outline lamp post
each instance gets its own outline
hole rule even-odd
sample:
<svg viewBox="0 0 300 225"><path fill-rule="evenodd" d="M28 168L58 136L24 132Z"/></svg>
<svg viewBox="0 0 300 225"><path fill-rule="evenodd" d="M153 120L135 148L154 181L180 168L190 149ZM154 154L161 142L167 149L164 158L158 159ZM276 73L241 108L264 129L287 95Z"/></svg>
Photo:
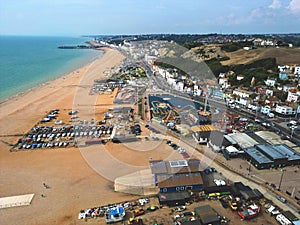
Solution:
<svg viewBox="0 0 300 225"><path fill-rule="evenodd" d="M250 175L251 169L251 164L252 160L250 158L248 171L248 177Z"/></svg>
<svg viewBox="0 0 300 225"><path fill-rule="evenodd" d="M292 127L291 130L291 141L294 133L294 129L296 128Z"/></svg>
<svg viewBox="0 0 300 225"><path fill-rule="evenodd" d="M279 184L278 189L279 190L280 190L283 178L283 177L285 170L285 169L280 170L282 171L282 172Z"/></svg>
<svg viewBox="0 0 300 225"><path fill-rule="evenodd" d="M298 108L300 110L299 106L300 108L300 100L298 100L297 105L296 111L295 114L295 119L297 119L298 115Z"/></svg>

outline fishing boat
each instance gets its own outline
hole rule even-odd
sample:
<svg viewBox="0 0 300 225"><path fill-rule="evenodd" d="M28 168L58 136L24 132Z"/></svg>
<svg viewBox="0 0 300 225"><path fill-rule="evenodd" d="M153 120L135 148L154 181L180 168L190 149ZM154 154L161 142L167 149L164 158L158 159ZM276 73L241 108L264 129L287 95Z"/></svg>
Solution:
<svg viewBox="0 0 300 225"><path fill-rule="evenodd" d="M105 213L106 221L107 224L112 223L114 223L124 220L126 214L124 208L121 206L112 206L114 207L109 207Z"/></svg>
<svg viewBox="0 0 300 225"><path fill-rule="evenodd" d="M243 220L247 220L251 219L255 217L259 214L261 208L259 208L261 207L255 204L252 204L246 207L243 207L238 210L238 214Z"/></svg>

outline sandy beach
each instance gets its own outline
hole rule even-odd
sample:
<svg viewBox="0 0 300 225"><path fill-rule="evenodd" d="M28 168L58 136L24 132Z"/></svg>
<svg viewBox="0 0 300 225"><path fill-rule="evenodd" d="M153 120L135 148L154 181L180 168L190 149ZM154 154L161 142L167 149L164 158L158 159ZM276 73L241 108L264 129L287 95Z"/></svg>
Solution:
<svg viewBox="0 0 300 225"><path fill-rule="evenodd" d="M83 222L77 220L77 215L80 209L95 206L128 198L128 196L118 193L114 193L113 188L113 183L100 176L90 168L83 158L79 150L75 148L56 149L10 152L10 148L9 144L15 144L20 136L6 136L11 135L26 133L44 116L47 111L54 109L69 110L73 108L74 101L74 97L83 90L87 91L89 88L81 85L92 85L94 79L104 79L104 71L109 69L113 66L119 64L123 57L118 51L110 49L104 49L105 53L102 57L79 69L52 81L31 90L18 96L14 97L0 105L0 122L1 126L0 133L0 174L1 178L0 189L1 197L31 193L36 194L30 206L10 208L0 210L0 224L79 224ZM44 182L50 185L50 189L46 189L42 186ZM41 197L42 194L47 197Z"/></svg>
<svg viewBox="0 0 300 225"><path fill-rule="evenodd" d="M84 220L77 220L78 212L82 209L138 198L135 196L114 192L114 179L119 176L134 172L149 167L148 158L160 159L175 158L181 158L180 154L173 151L166 145L159 142L147 142L143 141L139 143L126 145L109 143L104 147L100 145L96 147L72 148L60 148L37 150L30 150L10 152L11 144L16 144L21 134L26 133L46 115L51 109L60 109L59 119L66 120L70 117L67 112L73 109L79 110L80 119L90 119L101 120L105 112L112 107L116 90L112 94L89 95L89 91L95 79L106 79L106 71L119 64L124 57L116 50L106 48L104 55L91 63L59 78L14 97L5 102L1 103L0 112L0 175L1 179L0 188L0 197L35 193L31 206L9 208L0 210L0 224L12 225L47 224L51 225L56 224L62 225L67 224L87 224ZM43 183L49 184L50 188L45 190ZM150 135L146 128L143 135ZM92 224L93 220L87 223Z"/></svg>

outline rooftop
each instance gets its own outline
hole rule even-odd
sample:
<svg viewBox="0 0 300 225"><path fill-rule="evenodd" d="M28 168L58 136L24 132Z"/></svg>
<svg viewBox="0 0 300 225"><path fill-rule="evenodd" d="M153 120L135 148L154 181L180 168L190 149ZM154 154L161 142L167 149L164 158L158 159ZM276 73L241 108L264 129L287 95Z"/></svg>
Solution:
<svg viewBox="0 0 300 225"><path fill-rule="evenodd" d="M212 208L208 205L203 205L205 206L196 207L194 210L196 214L197 215L199 216L202 223L202 224L206 224L213 223L220 221L217 214L213 208Z"/></svg>
<svg viewBox="0 0 300 225"><path fill-rule="evenodd" d="M150 167L153 175L154 174L167 174L186 173L196 172L200 171L199 165L200 167L200 161L197 159L190 159L188 160L166 161L159 160L155 161L150 161Z"/></svg>
<svg viewBox="0 0 300 225"><path fill-rule="evenodd" d="M244 151L253 158L253 159L262 164L271 163L273 163L273 161L271 160L259 151L254 147L249 147L251 148L245 148Z"/></svg>
<svg viewBox="0 0 300 225"><path fill-rule="evenodd" d="M259 143L245 133L234 133L230 134L224 136L228 136L230 137L242 148L247 148L252 147L257 144L259 144Z"/></svg>
<svg viewBox="0 0 300 225"><path fill-rule="evenodd" d="M280 137L280 136L273 132L267 131L258 131L254 133L256 134L254 135L258 136L263 139L270 144L276 145L277 144L284 144L290 147L294 147L297 146L293 143L287 140L282 140Z"/></svg>
<svg viewBox="0 0 300 225"><path fill-rule="evenodd" d="M195 172L193 173L182 173L170 175L165 174L161 174L157 175L158 186L159 188L166 187L184 186L188 186L195 185L203 184L203 181L200 172Z"/></svg>
<svg viewBox="0 0 300 225"><path fill-rule="evenodd" d="M260 145L256 145L257 150L261 152L267 156L271 159L274 160L285 159L289 158L284 154L283 154L277 150L278 149L271 145L258 144Z"/></svg>
<svg viewBox="0 0 300 225"><path fill-rule="evenodd" d="M277 149L276 150L282 154L287 156L288 158L288 160L300 160L300 154L298 152L291 148L283 144L278 144L280 145L275 145L273 146Z"/></svg>

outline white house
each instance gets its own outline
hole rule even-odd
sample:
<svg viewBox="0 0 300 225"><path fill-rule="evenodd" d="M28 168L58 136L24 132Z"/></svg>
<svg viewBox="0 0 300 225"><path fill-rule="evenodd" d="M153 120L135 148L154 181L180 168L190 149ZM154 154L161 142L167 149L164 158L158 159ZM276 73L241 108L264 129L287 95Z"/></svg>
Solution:
<svg viewBox="0 0 300 225"><path fill-rule="evenodd" d="M201 96L203 92L201 88L198 84L195 84L194 87L194 95L199 96Z"/></svg>
<svg viewBox="0 0 300 225"><path fill-rule="evenodd" d="M275 109L276 113L278 113L282 115L295 115L296 111L291 107L287 106L283 106L277 105Z"/></svg>
<svg viewBox="0 0 300 225"><path fill-rule="evenodd" d="M271 40L264 40L259 44L262 46L273 46L276 44Z"/></svg>
<svg viewBox="0 0 300 225"><path fill-rule="evenodd" d="M261 113L265 114L269 114L271 111L271 107L268 105L264 105L266 106L262 106L261 109Z"/></svg>
<svg viewBox="0 0 300 225"><path fill-rule="evenodd" d="M167 82L170 86L175 87L176 85L176 79L174 78L167 78Z"/></svg>
<svg viewBox="0 0 300 225"><path fill-rule="evenodd" d="M180 82L177 83L176 88L178 90L182 92L183 92L184 88L184 83L180 81Z"/></svg>
<svg viewBox="0 0 300 225"><path fill-rule="evenodd" d="M237 75L237 80L239 81L244 79L244 75L240 74L241 75Z"/></svg>
<svg viewBox="0 0 300 225"><path fill-rule="evenodd" d="M290 89L288 92L287 101L290 102L297 102L299 98L299 91L296 89Z"/></svg>
<svg viewBox="0 0 300 225"><path fill-rule="evenodd" d="M252 93L252 92L240 89L236 89L234 90L233 91L233 95L236 95L242 98L249 98Z"/></svg>
<svg viewBox="0 0 300 225"><path fill-rule="evenodd" d="M297 73L299 76L300 72L300 66L295 66L294 68L294 72L295 76Z"/></svg>
<svg viewBox="0 0 300 225"><path fill-rule="evenodd" d="M246 107L249 101L247 98L244 98L240 97L240 98L235 100L235 103L239 104L245 107Z"/></svg>
<svg viewBox="0 0 300 225"><path fill-rule="evenodd" d="M219 79L219 84L221 88L225 88L225 89L229 87L230 86L228 80L228 78L224 77Z"/></svg>
<svg viewBox="0 0 300 225"><path fill-rule="evenodd" d="M288 84L284 85L282 89L284 92L288 92L292 89L296 89L297 88L293 85L291 84Z"/></svg>
<svg viewBox="0 0 300 225"><path fill-rule="evenodd" d="M273 96L273 90L269 89L266 89L266 95L269 96Z"/></svg>
<svg viewBox="0 0 300 225"><path fill-rule="evenodd" d="M220 73L219 76L219 78L223 78L227 75L224 73Z"/></svg>
<svg viewBox="0 0 300 225"><path fill-rule="evenodd" d="M268 78L268 79L264 81L267 86L269 86L273 87L276 83L277 79L276 81L276 78Z"/></svg>
<svg viewBox="0 0 300 225"><path fill-rule="evenodd" d="M287 65L283 65L285 66L278 66L279 71L282 72L289 72L287 71L291 68Z"/></svg>

